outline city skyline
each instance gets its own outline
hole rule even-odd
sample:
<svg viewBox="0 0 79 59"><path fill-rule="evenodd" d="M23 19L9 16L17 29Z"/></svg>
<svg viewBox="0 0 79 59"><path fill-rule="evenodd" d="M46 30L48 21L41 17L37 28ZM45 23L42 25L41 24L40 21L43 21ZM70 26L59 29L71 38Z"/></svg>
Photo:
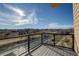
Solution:
<svg viewBox="0 0 79 59"><path fill-rule="evenodd" d="M33 4L25 3L27 4L21 3L17 4L19 3L10 4L12 3L6 4L2 4L1 2L0 7L0 29L23 29L27 28L28 30L28 28L39 29L59 29L72 28L73 26L73 17L72 4L70 3L66 3L60 6L55 8L51 6L51 5L47 3Z"/></svg>

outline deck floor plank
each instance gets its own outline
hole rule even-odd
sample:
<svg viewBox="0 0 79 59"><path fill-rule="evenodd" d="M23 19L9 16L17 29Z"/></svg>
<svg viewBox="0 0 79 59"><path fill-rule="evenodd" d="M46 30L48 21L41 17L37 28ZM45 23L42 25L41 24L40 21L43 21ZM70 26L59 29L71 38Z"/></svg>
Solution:
<svg viewBox="0 0 79 59"><path fill-rule="evenodd" d="M76 55L75 52L74 52L70 50L66 49L66 51L63 50L56 47L48 46L46 46L42 45L42 46L38 48L38 49L31 53L33 56L75 56ZM70 52L73 52L71 53L67 53ZM67 51L68 51L68 52L67 52Z"/></svg>

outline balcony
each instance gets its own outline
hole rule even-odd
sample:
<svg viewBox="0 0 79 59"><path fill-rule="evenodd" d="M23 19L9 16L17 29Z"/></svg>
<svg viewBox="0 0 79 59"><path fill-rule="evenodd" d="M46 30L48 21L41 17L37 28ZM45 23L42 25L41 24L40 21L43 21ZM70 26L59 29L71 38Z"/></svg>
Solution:
<svg viewBox="0 0 79 59"><path fill-rule="evenodd" d="M77 55L74 50L74 35L72 34L64 34L50 33L33 33L29 34L17 37L5 38L4 37L1 41L0 39L0 55L5 56L77 56Z"/></svg>

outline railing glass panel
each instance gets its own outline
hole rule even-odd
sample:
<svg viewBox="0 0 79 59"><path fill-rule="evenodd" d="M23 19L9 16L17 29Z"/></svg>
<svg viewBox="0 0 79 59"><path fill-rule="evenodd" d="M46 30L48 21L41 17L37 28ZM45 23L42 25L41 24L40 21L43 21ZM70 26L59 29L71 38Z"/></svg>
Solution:
<svg viewBox="0 0 79 59"><path fill-rule="evenodd" d="M55 43L56 45L65 47L72 48L73 44L72 40L73 41L72 35L55 35Z"/></svg>
<svg viewBox="0 0 79 59"><path fill-rule="evenodd" d="M23 53L27 53L28 50L27 47L28 47L28 45L27 42L29 42L27 41L27 36L26 37L17 37L17 38L12 38L12 39L4 39L3 43L4 43L4 45L0 46L0 55L5 55L8 56L9 55L9 56L17 56L17 55L22 55ZM7 44L9 42L9 40L12 40L10 42L12 41L12 43ZM5 44L5 42L8 42ZM16 41L15 43L14 41ZM4 41L6 41L4 42ZM13 41L12 41L13 40Z"/></svg>
<svg viewBox="0 0 79 59"><path fill-rule="evenodd" d="M39 34L37 35L31 35L30 38L30 50L39 46L40 44L41 46L41 35Z"/></svg>
<svg viewBox="0 0 79 59"><path fill-rule="evenodd" d="M46 33L44 34L43 35L43 43L49 44L53 45L54 43L54 36L51 34Z"/></svg>

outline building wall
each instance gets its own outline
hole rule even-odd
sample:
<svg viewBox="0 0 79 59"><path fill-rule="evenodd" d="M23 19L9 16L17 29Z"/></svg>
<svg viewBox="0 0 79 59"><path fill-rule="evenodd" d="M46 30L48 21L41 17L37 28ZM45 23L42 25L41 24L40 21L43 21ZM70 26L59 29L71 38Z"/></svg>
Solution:
<svg viewBox="0 0 79 59"><path fill-rule="evenodd" d="M79 3L74 3L73 6L73 10L74 22L74 35L75 33L74 38L75 38L74 41L74 48L78 55L79 55Z"/></svg>

